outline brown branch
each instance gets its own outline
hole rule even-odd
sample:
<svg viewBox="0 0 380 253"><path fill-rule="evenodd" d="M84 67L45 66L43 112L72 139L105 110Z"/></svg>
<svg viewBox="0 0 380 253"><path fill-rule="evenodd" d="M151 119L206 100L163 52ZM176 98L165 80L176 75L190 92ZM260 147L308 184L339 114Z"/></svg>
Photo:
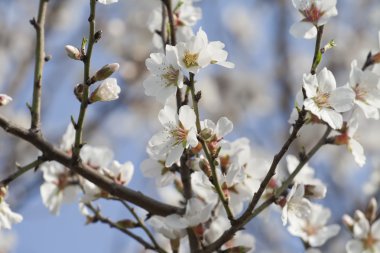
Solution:
<svg viewBox="0 0 380 253"><path fill-rule="evenodd" d="M120 185L101 175L86 165L72 160L72 157L58 149L48 142L41 136L33 132L18 126L6 120L4 117L0 116L0 127L10 134L18 137L30 143L42 152L44 157L49 160L53 160L58 162L77 173L86 179L90 181L102 189L119 198L130 202L146 210L150 213L154 215L166 216L175 213L180 214L184 212L184 210L180 208L162 203L141 193Z"/></svg>
<svg viewBox="0 0 380 253"><path fill-rule="evenodd" d="M93 212L94 216L90 218L93 219L92 223L100 222L104 224L108 224L111 228L114 228L134 239L147 249L156 250L154 246L147 242L142 238L133 233L127 229L119 225L108 218L107 218L102 215L101 216L100 210L97 209L90 204L87 204L86 207L90 209ZM161 252L163 251L159 251L157 252Z"/></svg>
<svg viewBox="0 0 380 253"><path fill-rule="evenodd" d="M43 68L45 60L44 61L45 54L44 50L45 44L45 31L44 31L46 11L48 2L48 0L40 0L37 21L34 17L30 22L35 29L37 38L35 52L36 55L35 58L34 83L33 88L33 97L32 106L30 107L31 115L31 130L36 132L40 132L41 124L41 106L42 84L42 80Z"/></svg>

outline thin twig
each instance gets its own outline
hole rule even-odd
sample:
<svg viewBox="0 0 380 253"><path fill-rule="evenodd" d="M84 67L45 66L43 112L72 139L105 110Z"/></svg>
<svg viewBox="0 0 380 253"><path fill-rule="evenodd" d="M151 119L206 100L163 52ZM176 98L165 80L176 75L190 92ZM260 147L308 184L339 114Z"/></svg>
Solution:
<svg viewBox="0 0 380 253"><path fill-rule="evenodd" d="M17 166L17 171L6 178L0 181L0 186L6 186L19 177L28 171L38 167L40 165L45 161L43 157L39 157L39 158L32 162L22 167Z"/></svg>
<svg viewBox="0 0 380 253"><path fill-rule="evenodd" d="M119 199L118 201L124 205L124 207L126 207L136 220L139 226L140 227L141 227L150 239L153 244L158 252L165 252L159 245L150 231L145 225L143 221L140 218L135 211L133 207L132 207L125 201Z"/></svg>
<svg viewBox="0 0 380 253"><path fill-rule="evenodd" d="M234 220L234 217L232 211L229 206L228 201L228 200L225 196L219 182L216 170L215 161L211 154L206 142L203 139L199 138L199 140L201 143L203 150L210 165L212 173L212 182L222 203L225 210L230 221ZM199 99L195 93L194 80L194 74L190 72L190 77L188 86L191 92L193 103L193 107L196 117L196 123L197 131L198 135L201 132L200 117L198 105Z"/></svg>
<svg viewBox="0 0 380 253"><path fill-rule="evenodd" d="M98 221L102 223L107 224L112 228L114 228L125 234L129 236L138 242L147 249L156 250L154 246L147 242L143 239L130 231L127 229L121 226L109 219L101 215L100 210L97 209L90 204L86 204L86 207L92 211L94 215L94 217L92 217L94 223Z"/></svg>
<svg viewBox="0 0 380 253"><path fill-rule="evenodd" d="M39 134L41 130L41 106L42 84L42 80L43 68L45 60L44 61L45 54L44 50L45 46L45 20L48 0L40 0L39 5L37 21L33 18L30 22L35 29L36 33L37 41L36 39L35 58L34 83L33 88L33 95L32 106L29 108L31 113L31 130Z"/></svg>
<svg viewBox="0 0 380 253"><path fill-rule="evenodd" d="M83 127L86 111L88 104L88 98L89 88L88 81L90 78L90 69L92 52L95 41L94 34L95 36L95 24L96 4L96 0L90 0L90 15L88 19L89 25L89 36L88 40L87 49L84 59L84 77L83 82L84 86L82 99L81 102L80 111L77 122L76 121L75 128L76 130L74 147L73 152L73 157L75 160L79 158L79 154L82 144L82 135Z"/></svg>

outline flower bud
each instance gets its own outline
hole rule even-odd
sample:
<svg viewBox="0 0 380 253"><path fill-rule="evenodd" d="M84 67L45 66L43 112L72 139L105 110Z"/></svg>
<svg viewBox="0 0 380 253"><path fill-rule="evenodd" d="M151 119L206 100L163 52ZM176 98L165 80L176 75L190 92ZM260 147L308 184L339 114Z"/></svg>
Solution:
<svg viewBox="0 0 380 253"><path fill-rule="evenodd" d="M372 222L376 219L377 213L377 208L378 208L376 199L375 198L371 198L366 211L366 216L370 222Z"/></svg>
<svg viewBox="0 0 380 253"><path fill-rule="evenodd" d="M346 214L344 214L342 218L343 224L349 229L347 230L353 231L353 227L355 223L355 222L352 218L352 217Z"/></svg>
<svg viewBox="0 0 380 253"><path fill-rule="evenodd" d="M207 177L211 177L212 174L210 166L208 162L209 161L204 160L206 159L201 159L199 162L199 166L201 170L205 173Z"/></svg>
<svg viewBox="0 0 380 253"><path fill-rule="evenodd" d="M100 85L95 89L91 95L89 100L90 102L105 101L110 101L115 100L119 98L119 94L121 90L119 86L117 84L117 80L114 78L108 78Z"/></svg>
<svg viewBox="0 0 380 253"><path fill-rule="evenodd" d="M9 96L5 94L0 94L0 106L3 106L9 104L12 100L13 99Z"/></svg>
<svg viewBox="0 0 380 253"><path fill-rule="evenodd" d="M3 186L1 186L0 189L0 204L5 197L7 193L7 187Z"/></svg>
<svg viewBox="0 0 380 253"><path fill-rule="evenodd" d="M65 48L66 51L68 56L72 59L77 60L81 60L82 56L82 54L79 49L75 47L70 45L66 45Z"/></svg>
<svg viewBox="0 0 380 253"><path fill-rule="evenodd" d="M318 184L314 185L305 185L305 197L308 197L317 199L321 199L325 198L327 190L325 186L322 184Z"/></svg>
<svg viewBox="0 0 380 253"><path fill-rule="evenodd" d="M91 78L90 83L93 83L97 81L101 81L104 80L109 77L115 72L118 70L120 65L117 63L112 63L104 66L99 70L95 73L95 75Z"/></svg>
<svg viewBox="0 0 380 253"><path fill-rule="evenodd" d="M377 64L380 63L380 52L378 53L377 53L371 57L371 62L373 62L373 64Z"/></svg>
<svg viewBox="0 0 380 253"><path fill-rule="evenodd" d="M213 134L213 133L212 129L206 128L205 128L201 130L200 135L202 138L203 139L207 141L209 141L211 138Z"/></svg>
<svg viewBox="0 0 380 253"><path fill-rule="evenodd" d="M83 84L77 84L75 88L74 89L74 93L77 98L80 102L82 101L84 86Z"/></svg>

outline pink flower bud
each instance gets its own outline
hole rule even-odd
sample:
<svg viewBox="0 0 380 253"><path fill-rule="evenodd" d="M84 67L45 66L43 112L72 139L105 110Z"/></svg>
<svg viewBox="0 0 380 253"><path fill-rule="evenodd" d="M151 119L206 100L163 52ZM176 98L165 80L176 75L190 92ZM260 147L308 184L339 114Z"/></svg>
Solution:
<svg viewBox="0 0 380 253"><path fill-rule="evenodd" d="M95 73L95 74L91 79L91 83L93 83L97 81L101 81L104 80L109 77L115 72L119 69L120 65L117 63L112 63L104 66L99 70Z"/></svg>
<svg viewBox="0 0 380 253"><path fill-rule="evenodd" d="M115 78L108 78L100 85L94 90L90 97L90 102L105 101L110 101L115 100L119 98L119 94L121 90L119 86L118 87L117 82Z"/></svg>

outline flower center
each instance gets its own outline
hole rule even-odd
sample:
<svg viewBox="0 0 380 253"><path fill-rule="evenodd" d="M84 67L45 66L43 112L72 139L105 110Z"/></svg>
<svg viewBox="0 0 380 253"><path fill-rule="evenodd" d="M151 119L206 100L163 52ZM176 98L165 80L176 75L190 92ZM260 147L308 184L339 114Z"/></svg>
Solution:
<svg viewBox="0 0 380 253"><path fill-rule="evenodd" d="M364 249L373 249L374 245L377 241L375 238L374 239L370 233L367 238L362 239L363 245L364 245Z"/></svg>
<svg viewBox="0 0 380 253"><path fill-rule="evenodd" d="M365 102L365 98L368 92L364 89L358 85L356 85L356 88L355 86L354 91L356 95L355 99L358 100Z"/></svg>
<svg viewBox="0 0 380 253"><path fill-rule="evenodd" d="M183 59L183 61L185 65L187 68L194 67L198 66L197 59L198 61L199 54L197 53L193 54L187 51L184 56Z"/></svg>
<svg viewBox="0 0 380 253"><path fill-rule="evenodd" d="M329 93L318 93L316 97L313 98L314 102L316 103L319 108L326 107L330 107L330 104L328 103L328 99L330 95Z"/></svg>
<svg viewBox="0 0 380 253"><path fill-rule="evenodd" d="M160 76L166 80L166 85L167 87L172 85L175 86L177 85L178 81L179 74L179 70L177 70L172 66L170 64L170 66L166 68L166 72Z"/></svg>
<svg viewBox="0 0 380 253"><path fill-rule="evenodd" d="M314 24L323 16L324 12L322 12L316 7L314 3L309 7L310 8L301 11L301 12L307 21L314 23Z"/></svg>
<svg viewBox="0 0 380 253"><path fill-rule="evenodd" d="M187 136L189 131L185 129L181 126L178 127L170 131L171 134L175 140L174 146L175 145L177 145L181 143L185 144L186 142Z"/></svg>

